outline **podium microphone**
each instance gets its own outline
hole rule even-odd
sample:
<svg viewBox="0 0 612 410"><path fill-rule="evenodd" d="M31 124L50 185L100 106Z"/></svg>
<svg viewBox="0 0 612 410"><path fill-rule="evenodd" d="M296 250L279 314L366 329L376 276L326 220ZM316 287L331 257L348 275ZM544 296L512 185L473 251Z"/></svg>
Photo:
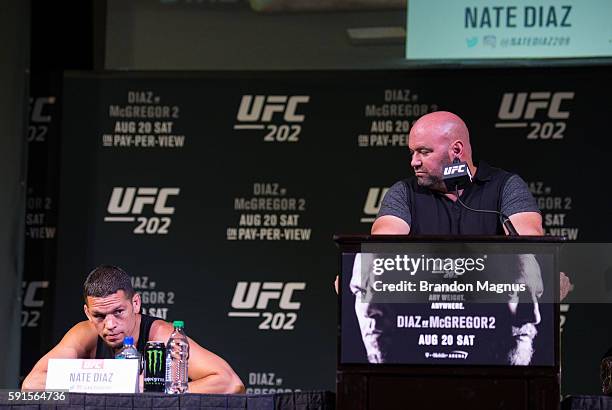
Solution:
<svg viewBox="0 0 612 410"><path fill-rule="evenodd" d="M472 182L472 176L467 162L461 161L457 158L455 158L452 164L443 168L443 175L442 177L448 191L453 192L463 188Z"/></svg>
<svg viewBox="0 0 612 410"><path fill-rule="evenodd" d="M467 162L455 158L451 164L443 168L442 178L448 191L451 192L455 192L458 201L462 207L474 212L489 213L493 213L498 215L501 223L508 231L511 236L518 236L518 233L510 220L508 216L497 210L481 210L472 208L468 206L460 199L458 190L463 188L472 183L472 176Z"/></svg>

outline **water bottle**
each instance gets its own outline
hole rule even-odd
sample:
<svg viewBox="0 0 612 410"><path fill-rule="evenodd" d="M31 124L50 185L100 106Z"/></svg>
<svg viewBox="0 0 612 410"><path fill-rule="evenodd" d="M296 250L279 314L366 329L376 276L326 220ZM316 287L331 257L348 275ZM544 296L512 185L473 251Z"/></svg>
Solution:
<svg viewBox="0 0 612 410"><path fill-rule="evenodd" d="M185 393L188 389L188 368L189 346L188 339L185 333L183 321L173 321L174 329L166 345L166 362L165 385L165 392L169 394Z"/></svg>
<svg viewBox="0 0 612 410"><path fill-rule="evenodd" d="M128 336L124 338L123 345L122 349L116 354L115 359L136 359L140 360L140 354L134 345L134 340L132 336Z"/></svg>
<svg viewBox="0 0 612 410"><path fill-rule="evenodd" d="M115 359L134 359L138 360L138 369L137 373L140 373L142 363L140 354L134 345L134 340L132 336L128 336L124 338L123 345L122 349L116 354ZM138 378L136 378L135 392L139 392L140 390Z"/></svg>

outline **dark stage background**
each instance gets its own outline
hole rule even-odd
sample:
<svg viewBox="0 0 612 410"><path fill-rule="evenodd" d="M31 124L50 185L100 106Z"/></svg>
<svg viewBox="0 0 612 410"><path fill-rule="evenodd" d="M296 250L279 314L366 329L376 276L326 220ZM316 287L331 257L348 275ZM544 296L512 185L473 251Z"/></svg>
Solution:
<svg viewBox="0 0 612 410"><path fill-rule="evenodd" d="M22 325L23 333L22 374L27 374L35 360L59 340L68 327L83 318L81 288L87 272L102 262L120 265L133 275L147 313L169 320L183 319L189 335L228 360L252 393L304 389L335 389L337 297L331 285L339 267L337 251L332 240L333 233L368 233L386 187L411 174L406 143L410 126L422 114L440 109L459 113L470 129L475 158L520 174L528 183L541 208L547 234L566 235L573 241L609 241L610 194L603 183L611 146L607 121L612 111L612 75L608 67L406 70L402 71L352 71L153 73L72 74L35 78L30 127L30 170L26 224L26 257ZM609 304L562 304L562 332L563 394L599 392L599 359L612 343ZM581 272L568 272L578 288Z"/></svg>

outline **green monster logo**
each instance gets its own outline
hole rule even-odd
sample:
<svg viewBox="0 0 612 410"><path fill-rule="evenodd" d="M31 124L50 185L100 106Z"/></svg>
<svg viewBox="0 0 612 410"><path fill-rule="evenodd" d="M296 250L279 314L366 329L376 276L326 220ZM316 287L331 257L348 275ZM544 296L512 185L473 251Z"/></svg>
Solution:
<svg viewBox="0 0 612 410"><path fill-rule="evenodd" d="M162 350L148 350L147 353L147 365L149 373L153 373L161 371L162 367ZM159 367L158 371L156 369Z"/></svg>

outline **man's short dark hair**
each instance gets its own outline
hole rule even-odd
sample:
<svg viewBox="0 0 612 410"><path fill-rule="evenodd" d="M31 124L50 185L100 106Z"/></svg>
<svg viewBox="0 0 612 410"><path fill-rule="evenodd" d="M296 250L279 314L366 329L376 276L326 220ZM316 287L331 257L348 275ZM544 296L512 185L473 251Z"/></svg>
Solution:
<svg viewBox="0 0 612 410"><path fill-rule="evenodd" d="M135 293L132 285L130 276L125 271L118 267L111 265L100 265L90 272L84 283L83 294L86 305L87 303L87 297L105 297L115 293L120 290L123 290L128 298L131 298Z"/></svg>

